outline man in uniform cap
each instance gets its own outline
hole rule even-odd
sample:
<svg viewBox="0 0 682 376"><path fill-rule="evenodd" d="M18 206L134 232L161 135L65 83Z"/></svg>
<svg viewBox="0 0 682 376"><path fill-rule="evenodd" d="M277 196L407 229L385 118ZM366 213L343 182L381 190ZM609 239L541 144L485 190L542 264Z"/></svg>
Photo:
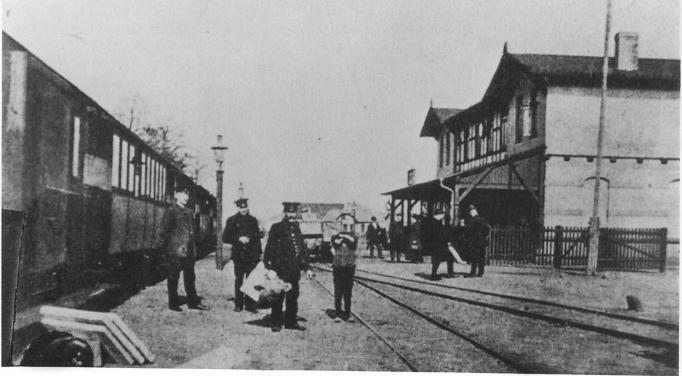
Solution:
<svg viewBox="0 0 682 376"><path fill-rule="evenodd" d="M484 275L485 254L488 243L488 236L491 229L488 223L483 217L479 216L476 208L473 204L468 207L468 213L470 217L467 234L468 236L469 250L471 253L471 266L470 277L480 277Z"/></svg>
<svg viewBox="0 0 682 376"><path fill-rule="evenodd" d="M269 232L263 260L267 269L275 271L281 280L292 285L291 289L281 298L273 303L271 315L271 330L278 333L281 329L283 316L282 309L283 304L286 303L286 313L284 317L284 325L286 329L305 330L305 328L297 323L297 318L300 274L301 269L305 270L308 278L312 278L312 273L309 269L308 257L298 222L295 219L298 209L299 203L291 202L284 202L284 218L280 222L273 224Z"/></svg>
<svg viewBox="0 0 682 376"><path fill-rule="evenodd" d="M262 252L261 239L261 234L257 220L249 214L248 199L244 198L234 201L238 209L237 213L227 219L222 236L223 242L232 246L232 258L234 266L235 282L235 311L240 312L244 307L246 297L246 310L252 312L256 312L255 302L243 294L240 290L245 277L253 270L260 260Z"/></svg>

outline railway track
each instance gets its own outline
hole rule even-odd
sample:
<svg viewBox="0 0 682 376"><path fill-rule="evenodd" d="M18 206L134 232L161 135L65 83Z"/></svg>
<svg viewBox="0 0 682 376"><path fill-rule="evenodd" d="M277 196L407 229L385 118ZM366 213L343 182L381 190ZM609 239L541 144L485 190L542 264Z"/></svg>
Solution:
<svg viewBox="0 0 682 376"><path fill-rule="evenodd" d="M362 274L377 276L374 278L364 277L356 275L356 281L374 283L397 288L421 294L481 307L497 310L510 314L542 321L556 325L565 326L633 341L649 346L660 346L669 348L675 351L679 348L678 332L679 328L677 324L622 315L528 298L440 284L420 281L357 269ZM458 294L447 294L414 286L421 285L433 286L443 290L455 290Z"/></svg>
<svg viewBox="0 0 682 376"><path fill-rule="evenodd" d="M678 325L671 323L623 315L528 298L415 280L356 269L355 281L357 285L415 315L444 331L467 342L480 351L502 363L513 372L532 373L594 373L596 369L607 369L614 373L641 373L666 374L678 369ZM565 359L565 354L576 351L569 363ZM318 270L330 273L332 269L317 265ZM422 336L422 332L414 332L418 336Z"/></svg>
<svg viewBox="0 0 682 376"><path fill-rule="evenodd" d="M356 278L356 283L361 286L369 290L390 302L402 308L406 311L419 317L431 324L439 330L444 331L457 337L470 345L487 356L504 365L506 372L531 373L545 373L551 371L546 368L535 365L529 365L521 363L504 353L489 347L472 338L443 320L439 319L428 314L409 304L379 290ZM363 317L354 310L352 314L359 322L370 330L382 342L388 346L391 350L411 371L418 372L422 372L435 371L432 369L426 369L417 365L415 361L410 360L410 356L399 349L400 344L395 344L370 323L371 320ZM333 298L333 292L317 279L314 281ZM319 271L331 272L331 270L324 268L316 267Z"/></svg>

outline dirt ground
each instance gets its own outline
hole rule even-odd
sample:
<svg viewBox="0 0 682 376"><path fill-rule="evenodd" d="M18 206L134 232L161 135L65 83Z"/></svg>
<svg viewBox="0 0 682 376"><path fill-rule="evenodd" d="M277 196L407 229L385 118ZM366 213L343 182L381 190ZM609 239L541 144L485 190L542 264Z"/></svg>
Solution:
<svg viewBox="0 0 682 376"><path fill-rule="evenodd" d="M260 310L258 314L233 312L233 276L231 263L222 271L217 271L211 258L197 262L197 289L211 311L192 311L183 306L183 312L168 311L165 282L147 288L114 309L137 333L157 356L155 363L146 367L219 368L237 369L404 371L409 370L392 351L360 323L334 323L329 315L334 305L332 297L313 281L302 280L299 314L308 330L302 332L283 329L279 334L270 332L268 318L269 310ZM671 270L665 273L604 273L596 277L544 269L488 266L484 278L460 278L444 279L439 283L558 302L566 304L627 314L625 295L637 295L642 301L645 309L638 316L677 323L679 309L678 270ZM613 344L598 336L583 336L570 332L556 334L556 328L546 329L558 337L550 345L534 336L521 340L526 332L542 333L544 329L535 323L520 324L511 320L501 320L497 314L478 314L466 326L471 333L497 333L498 346L516 346L517 353L535 357L550 365L548 372L575 373L624 373L665 374L676 373L677 365L669 366L655 359L659 355L634 347L621 355L613 353L615 347L628 347L628 343ZM356 286L353 300L354 310L389 337L395 339L402 351L423 370L458 372L511 372L503 365L494 363L463 342L428 328L426 324L397 311L395 307ZM388 263L382 260L360 257L358 268L420 280L430 273L430 264ZM455 312L463 312L461 307L443 305L433 313L447 317ZM319 271L317 280L331 288L330 278ZM455 273L468 273L468 266L455 265ZM583 360L584 367L572 366L570 359ZM637 368L624 368L622 364L641 365ZM449 320L461 320L461 316L452 316ZM435 305L424 300L425 308ZM590 351L591 357L584 357L584 351ZM440 273L445 273L445 265L441 265Z"/></svg>

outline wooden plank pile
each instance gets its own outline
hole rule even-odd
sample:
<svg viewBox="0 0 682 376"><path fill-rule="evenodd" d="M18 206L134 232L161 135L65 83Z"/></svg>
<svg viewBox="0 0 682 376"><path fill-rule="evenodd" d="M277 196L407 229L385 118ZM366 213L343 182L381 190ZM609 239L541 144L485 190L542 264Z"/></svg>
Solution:
<svg viewBox="0 0 682 376"><path fill-rule="evenodd" d="M102 366L101 348L117 363L130 365L154 362L154 356L146 346L122 320L119 316L113 313L88 311L50 306L40 307L41 323L50 329L68 332L87 341L90 345L95 356L95 366Z"/></svg>

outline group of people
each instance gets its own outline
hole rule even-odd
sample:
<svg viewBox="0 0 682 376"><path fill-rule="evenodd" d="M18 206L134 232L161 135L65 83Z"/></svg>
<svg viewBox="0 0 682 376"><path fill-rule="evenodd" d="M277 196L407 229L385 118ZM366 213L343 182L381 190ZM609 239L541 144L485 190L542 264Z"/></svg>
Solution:
<svg viewBox="0 0 682 376"><path fill-rule="evenodd" d="M438 279L437 271L441 263L445 262L447 266L447 276L454 276L453 262L468 262L471 266L470 277L480 277L484 275L485 255L490 227L485 219L479 215L477 209L471 204L467 211L468 219L461 219L456 226L450 226L444 222L445 214L442 210L436 208L430 216L422 217L414 215L415 222L410 229L403 225L402 213L398 212L394 214L394 220L390 223L387 240L385 231L377 222L376 217L372 217L366 232L367 245L370 259L374 257L374 251L377 250L377 256L381 259L382 249L387 246L390 252L390 262L401 262L401 255L413 262L423 262L423 253L431 254L432 267L430 277L434 280Z"/></svg>
<svg viewBox="0 0 682 376"><path fill-rule="evenodd" d="M290 284L291 288L280 298L271 303L271 330L277 333L283 327L294 330L306 330L297 321L300 273L305 270L307 278L312 278L313 274L309 267L307 254L298 222L295 220L299 203L283 202L283 219L271 226L264 252L261 243L262 233L255 217L249 214L248 199L240 198L235 203L239 211L227 219L222 236L223 242L231 247L235 278L234 309L238 313L245 309L256 313L257 303L240 291L243 281L262 259L266 268L275 272L282 281ZM185 291L187 295L187 305L189 309L208 310L207 306L202 304L196 290L194 264L196 257L196 229L191 211L185 207L189 197L184 191L176 191L174 198L174 203L164 214L157 239L156 247L161 250L166 263L168 291L168 308L174 311L181 311L181 303L177 291L180 272L183 273ZM347 296L345 303L346 312L350 313L350 288L347 282L349 277L352 285L352 277L354 273L354 253L351 257L348 250L355 249L356 240L349 235L341 234L332 239L335 248L347 250L342 262L344 267L335 272L335 282L340 281L337 303L340 318L341 316L340 300L342 296ZM282 308L286 303L286 313ZM343 251L337 254L342 258ZM338 272L343 275L337 278Z"/></svg>
<svg viewBox="0 0 682 376"><path fill-rule="evenodd" d="M424 218L420 225L420 236L422 249L431 254L431 272L430 277L433 281L439 279L437 272L441 263L445 262L447 266L447 275L451 278L454 274L453 265L455 261L461 263L468 262L471 267L468 277L482 277L484 273L486 249L491 228L485 219L479 215L475 206L469 205L467 212L468 218L460 220L457 226L450 226L444 222L445 213L441 210L435 210L432 216Z"/></svg>
<svg viewBox="0 0 682 376"><path fill-rule="evenodd" d="M296 216L299 204L294 202L283 202L283 219L271 226L264 252L261 244L262 232L256 219L249 214L248 199L242 197L235 202L238 212L227 219L222 236L223 242L231 247L235 278L234 289L234 310L256 312L257 304L240 290L245 279L262 259L266 268L275 272L283 282L291 284L291 288L271 304L271 330L278 333L282 327L295 330L306 330L297 321L300 273L305 270L307 278L312 278L307 252ZM468 221L452 228L444 222L444 212L436 209L431 216L423 218L412 233L418 233L422 249L431 254L431 279L438 279L437 271L442 261L447 263L448 275L453 276L453 264L459 252L471 265L470 277L482 276L484 272L485 252L490 227L473 205L468 208ZM181 303L177 293L180 272L182 271L188 309L207 310L196 291L194 265L197 253L196 240L197 231L191 211L185 207L189 196L181 190L175 194L174 204L164 213L156 246L163 251L167 266L168 308L174 311L180 311ZM331 245L334 288L335 321L354 321L351 312L351 295L356 264L357 238L351 233L334 233L331 239ZM391 261L400 261L401 254L405 254L410 242L410 233L402 224L402 215L397 213L389 228ZM373 216L366 235L371 258L375 250L380 258L384 244L382 230ZM419 261L416 255L420 256L419 252L413 252L413 261ZM282 311L286 303L286 312Z"/></svg>

